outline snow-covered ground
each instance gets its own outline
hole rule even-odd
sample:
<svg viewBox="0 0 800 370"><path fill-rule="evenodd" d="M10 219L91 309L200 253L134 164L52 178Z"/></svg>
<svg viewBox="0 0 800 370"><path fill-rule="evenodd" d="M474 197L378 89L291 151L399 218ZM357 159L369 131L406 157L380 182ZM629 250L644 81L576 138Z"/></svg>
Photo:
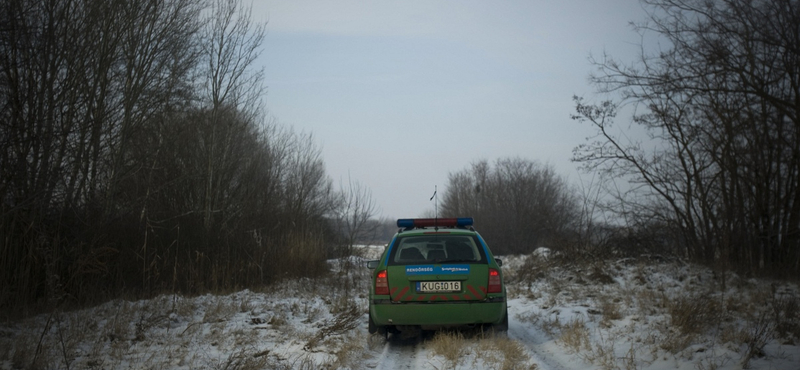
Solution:
<svg viewBox="0 0 800 370"><path fill-rule="evenodd" d="M247 290L229 294L192 297L170 295L134 302L117 300L84 310L51 313L0 325L0 369L26 368L115 369L452 369L725 369L800 369L800 297L796 284L741 278L729 273L724 281L707 269L663 259L630 259L573 266L550 257L508 256L503 259L509 294L509 330L507 335L495 335L474 330L444 331L411 338L385 337L367 334L367 294L369 273L362 261L378 256L383 247L365 247L360 256L330 262L333 271L327 278L291 280L256 291Z"/></svg>

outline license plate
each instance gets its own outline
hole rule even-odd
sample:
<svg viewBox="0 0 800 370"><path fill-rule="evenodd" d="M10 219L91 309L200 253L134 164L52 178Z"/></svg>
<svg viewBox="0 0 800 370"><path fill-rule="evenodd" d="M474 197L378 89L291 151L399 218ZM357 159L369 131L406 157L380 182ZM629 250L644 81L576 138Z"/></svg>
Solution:
<svg viewBox="0 0 800 370"><path fill-rule="evenodd" d="M461 292L461 281L432 281L430 282L417 282L416 287L416 291L419 293L431 293L454 292Z"/></svg>

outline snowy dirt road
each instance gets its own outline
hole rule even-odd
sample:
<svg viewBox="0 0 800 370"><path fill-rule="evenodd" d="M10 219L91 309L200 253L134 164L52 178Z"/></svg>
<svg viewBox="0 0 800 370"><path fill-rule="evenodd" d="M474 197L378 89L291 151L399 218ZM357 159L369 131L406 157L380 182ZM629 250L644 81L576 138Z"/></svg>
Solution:
<svg viewBox="0 0 800 370"><path fill-rule="evenodd" d="M382 353L379 357L375 368L379 370L423 369L424 368L433 368L427 365L429 352L425 347L425 342L419 338L415 338L404 340L391 338L385 342Z"/></svg>
<svg viewBox="0 0 800 370"><path fill-rule="evenodd" d="M529 324L519 320L514 314L518 310L511 306L510 311L509 332L497 335L481 333L475 330L466 330L447 332L427 332L423 335L401 340L400 335L390 335L385 339L378 336L376 341L384 342L380 354L373 362L367 363L367 367L383 370L431 369L454 368L452 369L509 368L547 370L564 370L573 368L574 364L570 366L564 363L551 351L547 334Z"/></svg>
<svg viewBox="0 0 800 370"><path fill-rule="evenodd" d="M518 315L519 307L512 306L509 306L509 330L507 334L509 338L522 344L530 358L532 363L536 364L536 369L543 370L564 370L572 368L562 363L556 356L554 351L550 348L552 344L548 338L547 334L541 330L530 325L526 325L518 319Z"/></svg>

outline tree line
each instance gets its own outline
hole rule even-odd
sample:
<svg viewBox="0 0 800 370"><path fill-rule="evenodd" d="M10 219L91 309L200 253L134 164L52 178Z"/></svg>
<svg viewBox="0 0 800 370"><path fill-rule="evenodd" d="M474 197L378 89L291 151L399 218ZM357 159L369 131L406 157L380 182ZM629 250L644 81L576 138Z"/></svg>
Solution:
<svg viewBox="0 0 800 370"><path fill-rule="evenodd" d="M575 96L576 113L571 118L595 129L595 135L575 148L573 158L593 180L580 195L543 167L529 161L509 159L499 160L493 167L482 161L450 176L443 208L450 215L475 215L483 233L509 252L530 252L539 245L591 256L654 253L670 255L711 266L722 272L732 270L746 274L800 278L800 71L800 3L795 0L642 0L649 17L634 27L642 36L640 59L627 63L605 55L590 60L597 69L590 79L600 94L613 98L595 104ZM630 120L619 129L614 123L618 118ZM643 137L626 130L627 125L643 132Z"/></svg>
<svg viewBox="0 0 800 370"><path fill-rule="evenodd" d="M260 103L264 92L263 71L256 67L266 25L252 20L248 9L237 0L68 1L34 0L1 0L0 9L0 309L18 309L66 302L83 303L122 295L141 296L167 291L194 293L265 284L287 276L313 276L326 270L325 259L343 239L336 229L336 219L360 220L354 212L375 212L368 192L336 191L325 172L324 161L311 133L297 132L269 117ZM359 201L355 211L346 205Z"/></svg>
<svg viewBox="0 0 800 370"><path fill-rule="evenodd" d="M448 186L442 198L441 210L443 217L459 217L470 216L475 219L476 227L491 244L493 252L501 254L521 254L528 253L539 247L552 247L557 244L563 244L576 220L578 207L577 199L565 180L555 174L555 170L550 166L543 166L537 162L520 158L501 158L492 163L485 160L479 160L471 164L469 168L451 173L448 178Z"/></svg>
<svg viewBox="0 0 800 370"><path fill-rule="evenodd" d="M648 21L637 28L667 41L668 49L642 53L638 62L627 65L611 58L594 61L599 70L591 79L602 93L619 93L620 100L590 104L576 97L576 120L593 125L597 133L596 140L576 148L574 160L609 177L626 178L634 185L617 199L616 210L627 215L633 224L658 223L671 230L680 256L725 270L732 269L750 274L764 274L800 278L800 76L800 4L792 0L730 0L715 2L688 0L644 0L652 11ZM612 128L620 106L628 104L637 107L631 122L648 133L648 140L629 141Z"/></svg>

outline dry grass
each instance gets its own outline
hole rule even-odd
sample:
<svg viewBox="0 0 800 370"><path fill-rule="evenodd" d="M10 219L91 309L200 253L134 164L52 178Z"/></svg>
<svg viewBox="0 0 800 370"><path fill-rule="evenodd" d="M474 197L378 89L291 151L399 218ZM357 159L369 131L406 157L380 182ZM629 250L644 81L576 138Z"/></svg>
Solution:
<svg viewBox="0 0 800 370"><path fill-rule="evenodd" d="M582 351L591 349L591 343L588 329L587 329L585 321L581 318L577 317L566 323L561 329L561 333L558 341L561 343L574 353L579 353Z"/></svg>
<svg viewBox="0 0 800 370"><path fill-rule="evenodd" d="M37 346L37 340L34 335L27 334L23 334L16 339L15 343L8 343L7 351L11 353L10 357L12 366L17 369L29 368L32 369L38 369L42 365L34 363L34 356ZM44 363L51 362L46 360L45 359Z"/></svg>
<svg viewBox="0 0 800 370"><path fill-rule="evenodd" d="M723 311L718 300L714 299L711 294L696 294L698 295L678 296L666 300L666 309L670 319L670 326L678 330L681 335L688 337L706 332L708 328L716 326L721 320L723 315Z"/></svg>
<svg viewBox="0 0 800 370"><path fill-rule="evenodd" d="M631 295L635 297L634 304L639 315L645 317L653 315L660 315L663 311L666 299L663 290L657 288L653 289L653 288L644 287L642 288L638 288Z"/></svg>
<svg viewBox="0 0 800 370"><path fill-rule="evenodd" d="M613 277L607 272L611 270L610 266L602 261L594 263L591 267L591 271L588 276L589 280L597 284L603 285L607 285L616 283Z"/></svg>
<svg viewBox="0 0 800 370"><path fill-rule="evenodd" d="M720 358L712 356L703 359L696 363L696 368L699 370L716 370L725 365L728 360L727 358Z"/></svg>
<svg viewBox="0 0 800 370"><path fill-rule="evenodd" d="M519 321L533 324L569 351L577 354L597 367L607 369L640 369L658 359L662 361L674 358L679 361L689 361L701 369L716 369L730 363L738 353L742 367L750 366L751 360L767 354L764 350L767 344L796 345L800 340L800 301L797 287L793 284L769 283L755 279L744 279L728 271L726 286L720 282L720 277L711 270L677 261L659 262L626 259L613 262L579 264L533 261L521 265L539 268L547 272L545 276L536 276L532 271L522 275L520 296L534 292L528 299L536 302L538 310L521 313ZM577 319L565 314L571 307L585 307L588 316ZM622 328L619 321L627 316L630 323ZM576 308L575 313L584 311Z"/></svg>
<svg viewBox="0 0 800 370"><path fill-rule="evenodd" d="M308 370L327 369L327 367L316 363L313 358L310 354L302 354L297 356L293 359L286 365L280 367L276 367L276 369Z"/></svg>
<svg viewBox="0 0 800 370"><path fill-rule="evenodd" d="M637 349L635 345L631 342L630 348L627 352L622 358L622 364L625 370L636 370L641 368L642 362L637 356Z"/></svg>
<svg viewBox="0 0 800 370"><path fill-rule="evenodd" d="M460 366L465 366L465 360L470 357L472 360L468 367L473 368L506 370L517 369L536 369L536 364L529 364L530 359L523 346L519 341L513 340L504 335L497 335L478 332L439 331L427 343L432 356L441 356L443 360L441 367L435 366L437 368L449 368L454 369Z"/></svg>
<svg viewBox="0 0 800 370"><path fill-rule="evenodd" d="M347 309L342 309L333 319L326 323L324 325L311 339L309 339L304 347L305 350L312 350L323 340L338 335L340 336L353 330L360 324L362 317L362 310L353 302L351 302Z"/></svg>
<svg viewBox="0 0 800 370"><path fill-rule="evenodd" d="M611 338L601 335L598 341L595 342L591 347L591 351L586 355L583 358L597 365L602 369L607 370L618 370L617 359L615 352L615 346L616 342L615 338Z"/></svg>
<svg viewBox="0 0 800 370"><path fill-rule="evenodd" d="M530 300L537 300L538 310L520 315L520 321L531 323L556 340L564 348L596 366L605 369L640 369L660 358L687 359L702 369L718 369L724 362L712 356L718 349L724 353L740 353L742 366L747 367L751 359L764 355L764 346L779 337L781 344L794 345L800 339L800 301L796 297L796 289L764 289L764 285L731 274L727 290L720 291L721 286L709 270L678 263L652 264L627 262L615 263L598 264L549 266L549 275L539 278L524 290L540 292ZM569 306L585 306L590 316L565 319L558 312ZM621 327L617 321L632 313L629 326ZM613 276L624 280L622 289L616 288Z"/></svg>
<svg viewBox="0 0 800 370"><path fill-rule="evenodd" d="M507 275L504 270L504 277L511 283L518 283L522 285L529 285L532 283L545 278L550 275L550 271L553 266L553 262L549 259L540 257L534 254L530 254L524 261L520 268L511 270Z"/></svg>
<svg viewBox="0 0 800 370"><path fill-rule="evenodd" d="M603 294L598 297L599 309L602 314L602 319L600 324L605 327L609 327L613 324L610 322L623 318L622 311L620 304L622 300L618 297L614 297L607 294Z"/></svg>
<svg viewBox="0 0 800 370"><path fill-rule="evenodd" d="M329 368L333 369L354 368L358 368L361 361L366 351L365 344L361 331L351 331L343 337L334 353L335 358L330 365Z"/></svg>
<svg viewBox="0 0 800 370"><path fill-rule="evenodd" d="M756 357L764 357L764 346L773 338L775 331L775 321L770 318L768 312L764 312L748 321L741 335L741 339L745 345L745 351L742 356L742 367L747 369L751 360Z"/></svg>
<svg viewBox="0 0 800 370"><path fill-rule="evenodd" d="M99 330L96 318L82 311L70 312L55 311L49 315L26 320L15 328L16 334L11 332L0 340L0 347L4 347L4 355L0 359L8 360L14 368L36 369L55 368L76 368L73 365L83 350L79 348L81 344L90 340ZM98 351L95 346L92 352Z"/></svg>
<svg viewBox="0 0 800 370"><path fill-rule="evenodd" d="M249 293L241 295L237 293L231 297L219 297L207 296L198 301L172 296L139 302L111 301L92 310L67 313L57 312L51 315L32 318L0 331L0 355L12 368L37 369L61 368L66 369L90 369L117 368L132 362L143 368L168 368L176 366L192 368L229 369L298 368L286 364L290 360L262 349L264 337L284 338L295 329L288 323L299 318L292 317L295 313L301 316L305 313L320 315L319 309L310 305L281 303L275 304L255 303ZM298 359L294 364L309 368L329 368L352 367L359 357L359 342L351 338L326 343L333 351L330 356L333 367L314 363L308 359ZM361 315L357 308L343 311L322 333L331 338L334 332L355 334L354 325L346 326L346 322L354 323ZM208 348L235 348L220 357L212 356ZM289 338L300 337L292 333ZM346 315L350 319L341 321Z"/></svg>
<svg viewBox="0 0 800 370"><path fill-rule="evenodd" d="M782 340L783 344L797 344L800 340L800 299L790 292L774 291L769 304L772 318L775 324L775 335Z"/></svg>
<svg viewBox="0 0 800 370"><path fill-rule="evenodd" d="M148 368L180 367L222 369L304 369L359 368L385 344L381 336L367 336L359 326L364 326L364 297L342 291L334 279L295 279L267 292L281 299L265 300L245 291L226 297L205 296L198 300L171 295L141 302L112 301L93 310L103 321L77 312L53 316L47 325L47 315L19 323L12 332L9 326L0 328L0 358L15 368L84 368L89 369L118 368L132 362ZM692 361L697 369L717 369L725 364L714 353L725 353L727 361L741 361L742 368L755 363L768 343L795 345L800 335L800 305L795 288L764 289L765 285L738 278L724 293L708 289L709 275L684 267L608 263L609 276L632 279L619 285L607 282L590 267L547 265L540 261L538 266L549 273L544 276L530 275L532 283L513 283L518 295L535 301L536 309L519 313L519 321L535 325L579 359L591 362L593 368L637 370L656 360ZM522 343L503 336L443 331L425 342L432 356L430 365L440 368L466 367L500 369L534 368ZM293 349L283 353L263 346L264 341L285 342ZM217 358L209 358L207 348L237 348ZM627 326L618 321L627 316Z"/></svg>
<svg viewBox="0 0 800 370"><path fill-rule="evenodd" d="M433 354L444 357L446 364L453 368L455 368L461 361L466 352L466 341L463 335L459 332L451 332L444 331L440 332L437 332L434 337L430 340L428 344Z"/></svg>
<svg viewBox="0 0 800 370"><path fill-rule="evenodd" d="M661 296L654 299L659 303L656 312L664 312L668 318L667 322L660 323L657 327L663 336L659 348L676 355L697 341L702 339L704 335L713 329L717 332L721 332L723 320L726 314L720 300L710 293L694 293L690 291L683 294L674 293L670 294L662 291Z"/></svg>
<svg viewBox="0 0 800 370"><path fill-rule="evenodd" d="M205 310L204 316L202 320L203 323L213 323L226 321L231 317L238 312L238 305L231 300L225 299L221 297L213 296L213 302Z"/></svg>
<svg viewBox="0 0 800 370"><path fill-rule="evenodd" d="M476 358L473 362L473 367L478 368L485 368L506 370L517 369L536 369L536 364L527 365L530 359L521 343L503 336L489 336L479 341L477 347Z"/></svg>
<svg viewBox="0 0 800 370"><path fill-rule="evenodd" d="M546 317L543 317L539 322L541 327L547 334L551 336L555 336L559 334L562 328L562 325L560 321L559 311L554 311Z"/></svg>
<svg viewBox="0 0 800 370"><path fill-rule="evenodd" d="M267 359L262 356L255 356L256 352L252 349L248 348L240 348L223 359L211 361L209 366L211 369L228 370L256 370L265 368L267 364Z"/></svg>

